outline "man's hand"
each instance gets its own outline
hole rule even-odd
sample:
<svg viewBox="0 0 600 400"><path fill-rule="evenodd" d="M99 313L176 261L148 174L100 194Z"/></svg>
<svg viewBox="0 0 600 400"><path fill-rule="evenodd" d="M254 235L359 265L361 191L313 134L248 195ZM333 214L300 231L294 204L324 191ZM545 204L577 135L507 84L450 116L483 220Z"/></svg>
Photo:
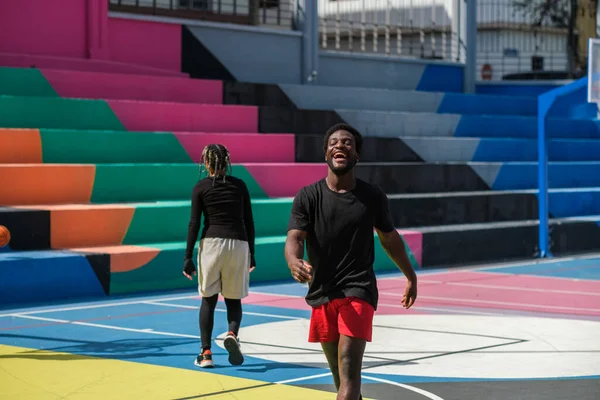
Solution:
<svg viewBox="0 0 600 400"><path fill-rule="evenodd" d="M193 280L192 276L194 275L195 277L196 273L196 268L191 258L186 258L184 261L183 275L190 280Z"/></svg>
<svg viewBox="0 0 600 400"><path fill-rule="evenodd" d="M417 297L417 286L416 282L413 282L409 280L406 285L405 292L402 298L402 304L404 308L409 309L414 303Z"/></svg>
<svg viewBox="0 0 600 400"><path fill-rule="evenodd" d="M312 279L312 265L301 259L297 259L291 262L288 266L290 269L292 276L297 282L302 283L310 282Z"/></svg>

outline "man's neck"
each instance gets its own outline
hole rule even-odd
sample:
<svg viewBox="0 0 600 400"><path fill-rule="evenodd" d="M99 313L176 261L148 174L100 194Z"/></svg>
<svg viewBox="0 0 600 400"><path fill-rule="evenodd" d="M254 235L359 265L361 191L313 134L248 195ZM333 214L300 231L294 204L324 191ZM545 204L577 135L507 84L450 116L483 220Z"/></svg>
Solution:
<svg viewBox="0 0 600 400"><path fill-rule="evenodd" d="M332 191L337 192L345 192L353 190L356 184L356 180L354 174L354 170L351 170L345 174L339 176L329 170L326 178L326 182L328 186Z"/></svg>

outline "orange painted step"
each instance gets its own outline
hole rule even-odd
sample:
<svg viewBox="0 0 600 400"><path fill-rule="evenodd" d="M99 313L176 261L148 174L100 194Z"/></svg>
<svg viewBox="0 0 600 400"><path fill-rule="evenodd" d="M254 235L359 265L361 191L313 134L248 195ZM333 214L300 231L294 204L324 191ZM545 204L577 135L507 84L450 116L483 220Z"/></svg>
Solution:
<svg viewBox="0 0 600 400"><path fill-rule="evenodd" d="M21 205L44 204L77 203L86 203L90 201L94 183L95 165L73 164L0 164L0 205Z"/></svg>
<svg viewBox="0 0 600 400"><path fill-rule="evenodd" d="M45 210L50 211L50 244L52 249L61 249L91 246L106 246L119 245L123 242L136 208L118 204L96 205L84 205L50 205L18 206L14 208Z"/></svg>

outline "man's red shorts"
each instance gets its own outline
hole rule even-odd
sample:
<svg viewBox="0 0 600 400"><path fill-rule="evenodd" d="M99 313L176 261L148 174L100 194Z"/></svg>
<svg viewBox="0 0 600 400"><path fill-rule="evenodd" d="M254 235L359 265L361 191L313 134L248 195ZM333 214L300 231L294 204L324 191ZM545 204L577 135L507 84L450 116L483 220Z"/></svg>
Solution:
<svg viewBox="0 0 600 400"><path fill-rule="evenodd" d="M308 342L330 342L338 340L341 334L351 337L363 339L369 342L372 340L372 326L374 314L374 308L364 300L354 297L335 299L325 304L313 308L310 322L309 337Z"/></svg>

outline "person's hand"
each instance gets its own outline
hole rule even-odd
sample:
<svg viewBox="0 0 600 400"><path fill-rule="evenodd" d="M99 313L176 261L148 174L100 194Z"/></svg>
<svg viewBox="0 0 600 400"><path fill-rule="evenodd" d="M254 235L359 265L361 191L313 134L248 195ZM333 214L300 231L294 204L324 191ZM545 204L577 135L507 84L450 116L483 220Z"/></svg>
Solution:
<svg viewBox="0 0 600 400"><path fill-rule="evenodd" d="M196 268L191 258L186 258L184 261L183 275L190 280L193 280L192 276L196 276Z"/></svg>
<svg viewBox="0 0 600 400"><path fill-rule="evenodd" d="M309 263L301 259L297 259L288 266L290 269L292 276L297 282L302 283L310 282L312 279L312 271L313 273L312 267Z"/></svg>
<svg viewBox="0 0 600 400"><path fill-rule="evenodd" d="M417 297L417 286L416 281L414 282L410 280L409 280L406 285L405 292L402 298L402 306L407 309L409 309L414 303Z"/></svg>
<svg viewBox="0 0 600 400"><path fill-rule="evenodd" d="M255 266L251 266L249 270L249 274L250 272L251 274L256 267Z"/></svg>

